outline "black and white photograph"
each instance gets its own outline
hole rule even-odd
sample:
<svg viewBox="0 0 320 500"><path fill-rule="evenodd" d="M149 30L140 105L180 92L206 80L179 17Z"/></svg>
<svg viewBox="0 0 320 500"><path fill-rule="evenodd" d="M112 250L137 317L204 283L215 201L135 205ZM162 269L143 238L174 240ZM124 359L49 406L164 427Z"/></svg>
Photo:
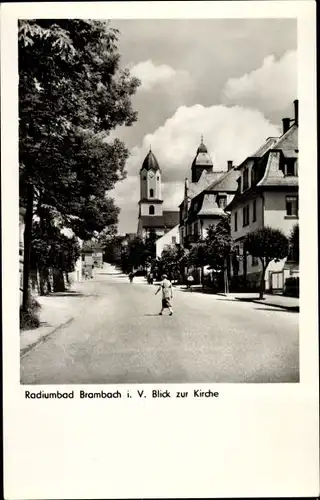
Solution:
<svg viewBox="0 0 320 500"><path fill-rule="evenodd" d="M119 20L49 19L19 21L19 104L21 359L21 384L252 382L299 382L299 98L297 90L297 24L296 19Z"/></svg>
<svg viewBox="0 0 320 500"><path fill-rule="evenodd" d="M203 1L32 2L4 3L1 14L1 98L2 136L1 169L3 321L4 497L11 500L151 498L266 498L317 497L319 490L318 308L316 11L313 0Z"/></svg>

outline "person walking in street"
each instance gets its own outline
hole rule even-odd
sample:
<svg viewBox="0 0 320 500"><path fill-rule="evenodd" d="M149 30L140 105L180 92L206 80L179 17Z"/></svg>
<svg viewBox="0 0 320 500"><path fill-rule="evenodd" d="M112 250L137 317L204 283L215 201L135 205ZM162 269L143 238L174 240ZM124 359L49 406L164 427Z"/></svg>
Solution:
<svg viewBox="0 0 320 500"><path fill-rule="evenodd" d="M155 292L155 296L161 289L162 291L162 307L160 312L159 315L162 315L165 308L169 308L169 313L170 317L173 313L172 304L173 295L172 284L167 278L167 274L163 274L162 276L162 280L157 291Z"/></svg>
<svg viewBox="0 0 320 500"><path fill-rule="evenodd" d="M131 284L133 281L134 273L131 271L129 274L129 279Z"/></svg>
<svg viewBox="0 0 320 500"><path fill-rule="evenodd" d="M192 275L191 273L187 278L187 289L191 289L190 290L192 293L192 287L194 280L193 276Z"/></svg>

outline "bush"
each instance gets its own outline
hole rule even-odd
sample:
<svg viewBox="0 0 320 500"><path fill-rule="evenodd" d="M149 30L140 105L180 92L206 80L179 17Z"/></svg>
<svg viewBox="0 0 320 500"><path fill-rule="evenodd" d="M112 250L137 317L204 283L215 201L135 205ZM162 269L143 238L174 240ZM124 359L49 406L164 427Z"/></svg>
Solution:
<svg viewBox="0 0 320 500"><path fill-rule="evenodd" d="M289 277L291 278L287 278L285 282L283 295L293 297L299 297L299 278L297 277Z"/></svg>
<svg viewBox="0 0 320 500"><path fill-rule="evenodd" d="M26 311L24 311L21 306L20 309L20 330L25 330L38 328L40 324L40 321L38 315L36 311L39 308L31 308Z"/></svg>

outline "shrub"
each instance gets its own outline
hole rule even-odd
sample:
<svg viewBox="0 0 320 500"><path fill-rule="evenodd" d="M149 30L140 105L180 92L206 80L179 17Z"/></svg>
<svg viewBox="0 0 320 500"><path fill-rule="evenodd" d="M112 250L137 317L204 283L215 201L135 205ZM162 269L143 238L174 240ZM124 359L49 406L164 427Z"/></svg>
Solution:
<svg viewBox="0 0 320 500"><path fill-rule="evenodd" d="M284 287L284 292L282 293L286 296L297 297L299 297L299 278L297 277L291 277L286 279Z"/></svg>
<svg viewBox="0 0 320 500"><path fill-rule="evenodd" d="M26 311L21 307L20 308L20 330L25 330L38 328L40 324L40 321L38 315L36 311L37 308L31 308Z"/></svg>

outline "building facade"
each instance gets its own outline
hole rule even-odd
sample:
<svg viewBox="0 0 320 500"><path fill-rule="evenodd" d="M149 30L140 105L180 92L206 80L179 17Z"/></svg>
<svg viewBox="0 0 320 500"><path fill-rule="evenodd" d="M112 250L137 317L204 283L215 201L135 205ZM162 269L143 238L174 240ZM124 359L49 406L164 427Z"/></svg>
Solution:
<svg viewBox="0 0 320 500"><path fill-rule="evenodd" d="M161 236L170 230L178 224L179 216L178 211L173 211L163 210L162 187L162 173L157 160L150 147L150 150L143 162L140 172L140 190L139 213L138 228L137 233L139 237L146 238L153 230L157 236Z"/></svg>
<svg viewBox="0 0 320 500"><path fill-rule="evenodd" d="M166 233L156 241L156 257L159 258L161 257L162 253L165 248L175 246L180 244L179 225L177 224L176 226Z"/></svg>
<svg viewBox="0 0 320 500"><path fill-rule="evenodd" d="M231 233L235 249L232 259L232 275L235 283L241 281L249 288L257 287L260 279L261 265L259 260L247 254L244 243L247 234L259 228L267 226L283 231L285 235L289 237L293 227L298 221L298 102L295 100L295 116L293 120L287 118L283 119L283 132L280 138L271 137L251 156L247 158L237 167L238 175L238 186L235 196L225 209L231 213ZM297 267L287 259L277 262L272 261L269 265L266 274L266 289L270 291L281 291L286 278L298 272Z"/></svg>
<svg viewBox="0 0 320 500"><path fill-rule="evenodd" d="M190 248L191 245L205 239L209 226L213 224L217 224L220 219L225 213L225 207L232 200L237 188L237 181L238 174L234 169L232 161L228 161L227 170L219 171L214 171L212 162L206 147L201 138L201 143L198 148L196 155L191 167L191 183L185 178L184 199L180 206L179 230L180 236L180 243L186 248Z"/></svg>

